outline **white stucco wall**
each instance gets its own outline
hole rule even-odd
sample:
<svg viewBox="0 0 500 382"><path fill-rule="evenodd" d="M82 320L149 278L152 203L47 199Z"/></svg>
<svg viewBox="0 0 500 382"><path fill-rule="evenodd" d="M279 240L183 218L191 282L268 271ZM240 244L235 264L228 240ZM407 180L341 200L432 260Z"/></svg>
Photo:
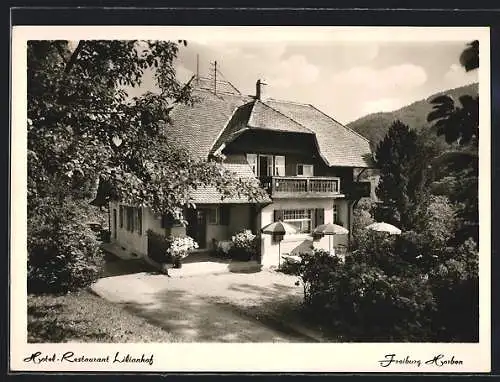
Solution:
<svg viewBox="0 0 500 382"><path fill-rule="evenodd" d="M328 250L330 241L329 236L325 236L319 240L313 240L311 234L301 234L285 235L279 244L273 241L271 235L262 234L261 246L262 260L263 266L277 266L279 262L279 253L297 254L311 249L311 246ZM328 223L333 221L333 202L337 205L338 214L340 219L348 229L348 208L347 201L342 199L287 199L277 200L275 199L274 203L262 209L261 213L260 226L262 228L273 222L274 216L274 210L291 209L309 209L324 208L324 222ZM332 247L342 244L347 246L348 242L348 235L336 235L331 238L331 243Z"/></svg>
<svg viewBox="0 0 500 382"><path fill-rule="evenodd" d="M110 203L110 210L113 217L113 210L116 209L116 227L112 217L111 221L111 241L125 249L138 255L143 256L147 253L147 233L149 220L151 219L149 210L142 208L142 233L140 234L135 229L132 233L126 229L126 216L123 216L123 227L120 227L120 220L119 203ZM116 239L115 236L115 230L116 232Z"/></svg>
<svg viewBox="0 0 500 382"><path fill-rule="evenodd" d="M116 208L118 228L114 226L113 217L111 221L111 240L122 247L141 256L147 254L147 231L150 229L160 234L165 234L169 233L175 236L184 236L187 228L180 226L172 227L168 231L161 227L161 217L155 217L151 210L146 208L142 209L142 232L140 236L137 231L131 232L126 230L126 217L124 216L124 228L119 228L119 206L115 203L110 203L111 215ZM309 209L324 208L324 223L332 222L333 218L333 202L337 205L339 218L348 229L348 205L346 200L340 199L284 199L278 200L262 209L256 220L258 227L261 228L273 222L275 209ZM278 266L278 250L281 246L281 254L290 253L296 254L301 252L310 250L311 246L328 250L330 246L330 236L325 236L319 240L313 240L311 235L305 234L286 235L279 245L273 241L270 235L262 234L261 246L262 262L263 266ZM250 221L251 207L247 205L231 206L229 226L207 224L206 240L207 238L206 248L210 249L212 245L212 239L221 240L230 240L232 235L244 229L250 229ZM348 245L348 235L336 235L331 238L331 246ZM117 238L114 237L114 230L117 230Z"/></svg>

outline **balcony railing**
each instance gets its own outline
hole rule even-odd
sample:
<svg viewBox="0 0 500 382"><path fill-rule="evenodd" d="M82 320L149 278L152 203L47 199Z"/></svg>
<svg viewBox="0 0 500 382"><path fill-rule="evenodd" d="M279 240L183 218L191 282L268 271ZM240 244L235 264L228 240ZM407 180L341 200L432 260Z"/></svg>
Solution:
<svg viewBox="0 0 500 382"><path fill-rule="evenodd" d="M264 177L260 179L263 185L272 197L331 197L340 194L340 178L334 177L304 177L292 176L290 177L275 176L271 177Z"/></svg>

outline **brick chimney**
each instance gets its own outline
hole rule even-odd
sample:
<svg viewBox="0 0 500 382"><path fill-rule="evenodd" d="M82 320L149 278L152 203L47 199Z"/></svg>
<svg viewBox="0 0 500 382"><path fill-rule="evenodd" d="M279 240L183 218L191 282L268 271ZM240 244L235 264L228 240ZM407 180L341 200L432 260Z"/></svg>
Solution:
<svg viewBox="0 0 500 382"><path fill-rule="evenodd" d="M259 100L264 99L265 97L265 93L263 90L263 86L267 84L262 81L259 78L256 83L256 93L255 98Z"/></svg>

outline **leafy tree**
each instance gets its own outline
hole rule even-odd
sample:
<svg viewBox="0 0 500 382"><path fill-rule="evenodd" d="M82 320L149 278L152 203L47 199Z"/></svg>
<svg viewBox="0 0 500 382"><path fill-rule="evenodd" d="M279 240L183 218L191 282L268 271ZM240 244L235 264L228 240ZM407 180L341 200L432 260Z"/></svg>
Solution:
<svg viewBox="0 0 500 382"><path fill-rule="evenodd" d="M444 135L447 142L451 144L456 142L460 145L466 145L470 143L474 145L478 145L479 127L479 98L466 95L459 97L459 104L455 102L452 98L446 95L442 95L430 100L433 105L433 110L428 114L427 118L428 122L434 122L433 126L437 131L437 135Z"/></svg>
<svg viewBox="0 0 500 382"><path fill-rule="evenodd" d="M395 121L391 126L386 136L379 144L377 148L375 157L377 166L380 171L380 181L376 189L376 193L381 202L375 209L375 214L376 220L382 220L395 225L403 229L411 228L412 224L413 207L416 203L419 188L418 181L420 174L416 169L418 148L417 139L417 134L406 125L399 121Z"/></svg>
<svg viewBox="0 0 500 382"><path fill-rule="evenodd" d="M179 48L178 43L167 41L79 41L76 45L65 41L31 41L28 45L28 101L29 201L34 202L38 197L59 195L63 199L69 196L83 198L91 195L100 176L112 185L115 197L159 210L171 210L189 201L189 190L205 185L217 185L225 195L240 191L251 198L258 196L259 191L250 184L225 171L215 162L194 161L187 153L173 145L168 136L168 112L178 102L193 102L190 93L190 83L183 85L177 81L173 64ZM154 69L156 81L161 91L158 95L150 92L130 100L124 87L139 86L146 69Z"/></svg>
<svg viewBox="0 0 500 382"><path fill-rule="evenodd" d="M461 54L459 59L462 66L466 71L470 71L479 68L479 40L474 40L468 44Z"/></svg>
<svg viewBox="0 0 500 382"><path fill-rule="evenodd" d="M28 219L36 219L47 228L39 242L48 238L56 242L58 233L50 234L51 221L48 217L55 213L66 214L68 202L77 208L95 195L97 189L106 191L100 195L100 202L104 203L111 198L152 208L157 213L171 212L190 202L191 190L207 185L216 186L225 196L240 194L251 199L261 197L264 193L255 182L241 179L221 167L219 161L194 160L183 150L172 144L168 131L169 111L178 103L192 103L196 101L191 95L191 81L186 84L179 83L175 75L174 63L180 46L185 45L185 41L30 41L27 47L27 78L28 108L27 112L28 154ZM152 70L160 93L148 92L139 97L130 98L126 89L139 86L146 70ZM30 229L29 234L35 240L40 231ZM53 250L68 251L60 246L52 246Z"/></svg>
<svg viewBox="0 0 500 382"><path fill-rule="evenodd" d="M479 98L466 95L459 97L458 102L446 94L432 99L433 109L428 115L427 120L433 123L432 127L438 135L443 135L449 146L445 152L435 158L431 163L433 170L433 178L434 182L432 186L434 193L444 195L459 206L458 216L462 221L462 226L457 233L457 241L462 244L469 236L478 242L478 171L479 157L478 153L479 135ZM479 41L473 41L465 48L460 57L460 62L466 71L477 69L479 65Z"/></svg>

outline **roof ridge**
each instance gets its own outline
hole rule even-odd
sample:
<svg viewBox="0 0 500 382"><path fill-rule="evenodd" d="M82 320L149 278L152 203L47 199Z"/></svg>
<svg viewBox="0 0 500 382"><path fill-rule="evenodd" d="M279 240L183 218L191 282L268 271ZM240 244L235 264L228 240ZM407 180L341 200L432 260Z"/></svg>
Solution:
<svg viewBox="0 0 500 382"><path fill-rule="evenodd" d="M316 110L325 116L341 126L345 129L353 133L361 138L367 142L370 143L370 140L363 136L357 132L341 123L329 115L324 112L313 105L311 104L306 104Z"/></svg>
<svg viewBox="0 0 500 382"><path fill-rule="evenodd" d="M269 100L283 103L287 103L299 105L303 105L306 106L310 104L296 101L284 100L282 99L268 98Z"/></svg>
<svg viewBox="0 0 500 382"><path fill-rule="evenodd" d="M239 108L241 106L237 106L232 110L231 114L223 126L218 133L216 137L212 142L211 147L210 145L209 156L214 149L214 147L217 142L225 130L227 129L230 122L234 116L236 112Z"/></svg>
<svg viewBox="0 0 500 382"><path fill-rule="evenodd" d="M264 102L260 101L262 104L278 113L279 114L290 120L301 127L315 135L316 135L316 133L302 124L297 121L289 116L276 109L269 105L268 105Z"/></svg>

